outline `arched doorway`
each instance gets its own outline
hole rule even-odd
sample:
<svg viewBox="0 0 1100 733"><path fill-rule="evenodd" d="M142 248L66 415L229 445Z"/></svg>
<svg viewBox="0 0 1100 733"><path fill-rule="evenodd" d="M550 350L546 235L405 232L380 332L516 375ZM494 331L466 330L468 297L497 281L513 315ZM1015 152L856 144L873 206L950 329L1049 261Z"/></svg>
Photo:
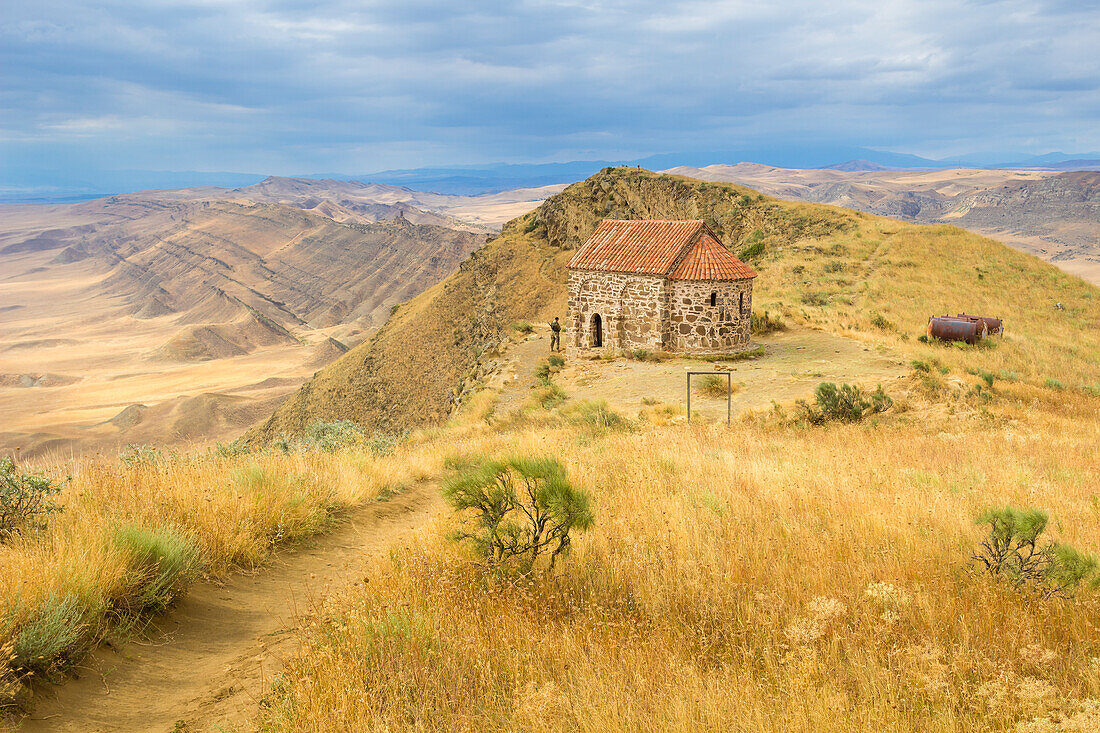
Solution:
<svg viewBox="0 0 1100 733"><path fill-rule="evenodd" d="M596 313L592 315L591 324L591 347L596 348L601 348L603 339L602 328L602 319L600 313Z"/></svg>

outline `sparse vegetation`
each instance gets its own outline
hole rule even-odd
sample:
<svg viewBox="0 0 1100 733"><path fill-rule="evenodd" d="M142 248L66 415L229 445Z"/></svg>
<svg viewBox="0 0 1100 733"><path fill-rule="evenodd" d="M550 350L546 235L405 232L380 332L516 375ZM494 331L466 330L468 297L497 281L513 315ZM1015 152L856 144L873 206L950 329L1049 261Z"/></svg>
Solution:
<svg viewBox="0 0 1100 733"><path fill-rule="evenodd" d="M13 534L26 529L41 528L49 516L61 510L55 499L60 492L63 484L40 472L25 472L18 469L10 457L0 457L0 543Z"/></svg>
<svg viewBox="0 0 1100 733"><path fill-rule="evenodd" d="M875 328L885 331L891 331L896 329L896 325L879 313L873 313L870 318L870 324Z"/></svg>
<svg viewBox="0 0 1100 733"><path fill-rule="evenodd" d="M534 391L534 401L542 408L548 410L563 404L567 398L565 391L558 385L552 382L548 382Z"/></svg>
<svg viewBox="0 0 1100 733"><path fill-rule="evenodd" d="M709 397L726 399L728 391L737 392L740 385L727 383L727 378L719 375L712 375L702 375L693 379L693 388L696 393Z"/></svg>
<svg viewBox="0 0 1100 733"><path fill-rule="evenodd" d="M523 335L527 335L532 333L534 329L533 325L528 321L519 321L514 323L512 327L516 332Z"/></svg>
<svg viewBox="0 0 1100 733"><path fill-rule="evenodd" d="M830 383L820 383L815 391L815 406L801 400L797 403L801 420L810 424L820 425L830 421L847 422L858 422L869 414L885 412L893 405L893 401L880 386L871 395L866 395L858 386L846 384L840 386Z"/></svg>
<svg viewBox="0 0 1100 733"><path fill-rule="evenodd" d="M190 540L171 527L149 529L133 525L126 525L114 529L113 542L125 557L125 572L110 602L112 608L131 614L160 610L168 606L197 575L202 566L197 549Z"/></svg>
<svg viewBox="0 0 1100 733"><path fill-rule="evenodd" d="M762 312L752 312L750 319L750 330L753 335L766 335L770 333L786 330L786 326L779 316L773 316L766 310Z"/></svg>
<svg viewBox="0 0 1100 733"><path fill-rule="evenodd" d="M644 349L638 349L627 352L627 358L635 361L648 362L661 362L666 360L667 356L665 353L651 351Z"/></svg>

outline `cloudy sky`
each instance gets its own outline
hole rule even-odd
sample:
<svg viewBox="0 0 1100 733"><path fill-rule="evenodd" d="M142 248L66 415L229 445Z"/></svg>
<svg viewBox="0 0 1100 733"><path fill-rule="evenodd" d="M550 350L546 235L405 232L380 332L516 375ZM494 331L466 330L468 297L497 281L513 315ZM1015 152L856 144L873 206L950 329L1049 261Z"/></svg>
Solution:
<svg viewBox="0 0 1100 733"><path fill-rule="evenodd" d="M475 2L420 0L16 0L5 2L0 27L0 153L8 166L244 171L269 173L364 172L388 168L504 161L521 162L635 158L654 153L767 147L853 145L939 157L986 151L1100 150L1100 0L800 0L795 2L662 0L635 3L622 0Z"/></svg>

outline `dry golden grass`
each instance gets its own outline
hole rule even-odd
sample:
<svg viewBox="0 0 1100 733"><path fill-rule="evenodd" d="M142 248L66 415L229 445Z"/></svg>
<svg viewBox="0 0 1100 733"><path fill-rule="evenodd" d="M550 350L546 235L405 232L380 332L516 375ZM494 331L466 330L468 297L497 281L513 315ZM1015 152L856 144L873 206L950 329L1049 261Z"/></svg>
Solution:
<svg viewBox="0 0 1100 733"><path fill-rule="evenodd" d="M418 547L378 564L362 584L328 601L305 619L299 633L303 648L264 703L260 726L275 731L392 729L503 730L733 729L738 730L1015 730L1092 730L1100 720L1100 643L1095 626L1100 596L1085 590L1072 600L1036 600L998 587L971 569L969 559L982 533L973 520L984 508L1006 504L1043 507L1056 519L1056 537L1085 549L1100 549L1095 469L1100 461L1100 399L1077 397L1035 409L1025 400L998 399L994 416L977 396L956 399L950 410L913 409L859 425L805 428L762 419L745 420L730 429L673 427L601 433L548 424L501 433L464 424L453 435L424 437L424 446L461 454L551 453L562 457L575 483L589 491L596 501L597 527L574 542L574 554L558 576L513 584L489 582L445 537L447 526L435 527Z"/></svg>
<svg viewBox="0 0 1100 733"><path fill-rule="evenodd" d="M303 453L286 455L275 453L227 457L210 454L139 460L127 465L118 460L101 460L46 467L51 475L73 474L60 499L64 510L54 517L45 531L23 533L0 545L0 669L0 692L10 699L29 675L50 675L78 658L110 630L132 622L125 609L133 609L132 598L142 594L141 582L135 584L132 559L116 536L127 528L170 533L199 558L198 571L216 577L236 567L252 567L267 561L276 547L323 530L340 510L370 498L386 487L421 479L433 468L417 458L387 460L365 454Z"/></svg>

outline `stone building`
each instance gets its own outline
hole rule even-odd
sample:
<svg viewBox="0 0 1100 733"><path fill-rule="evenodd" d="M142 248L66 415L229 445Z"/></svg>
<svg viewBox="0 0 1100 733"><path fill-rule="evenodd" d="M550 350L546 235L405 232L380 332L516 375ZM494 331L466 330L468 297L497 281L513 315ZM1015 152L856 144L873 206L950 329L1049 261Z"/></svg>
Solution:
<svg viewBox="0 0 1100 733"><path fill-rule="evenodd" d="M564 341L568 352L631 350L706 353L739 351L749 346L752 284L757 272L733 255L702 220L670 221L645 220L633 221L604 219L569 262L569 308Z"/></svg>

